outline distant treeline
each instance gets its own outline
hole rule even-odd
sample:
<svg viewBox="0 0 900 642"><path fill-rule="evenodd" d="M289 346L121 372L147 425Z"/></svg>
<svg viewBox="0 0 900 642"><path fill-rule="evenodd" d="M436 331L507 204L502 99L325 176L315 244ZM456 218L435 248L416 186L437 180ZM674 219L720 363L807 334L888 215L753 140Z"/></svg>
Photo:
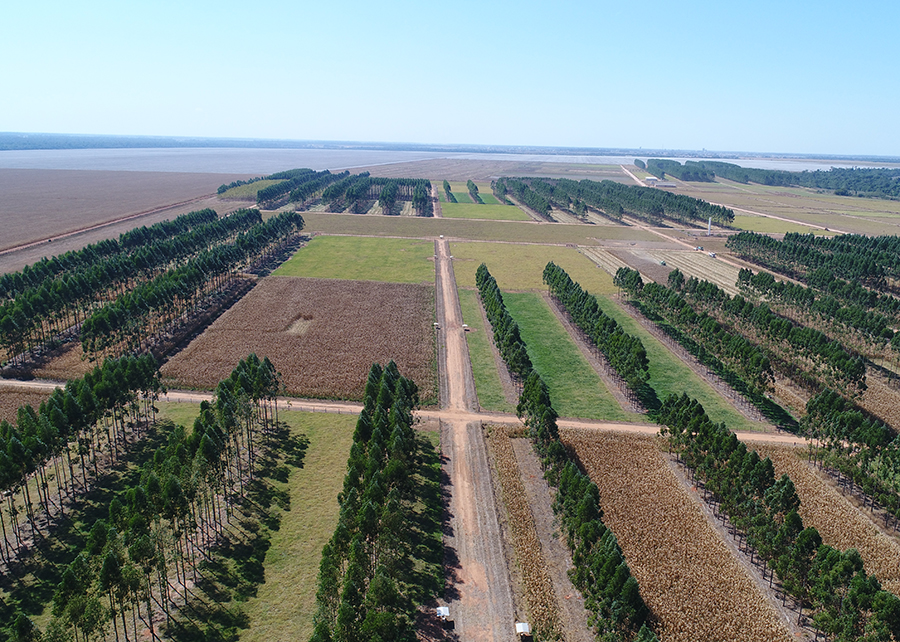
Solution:
<svg viewBox="0 0 900 642"><path fill-rule="evenodd" d="M794 186L832 190L839 195L870 196L893 198L900 198L900 168L833 168L826 170L795 172L741 167L734 164L717 161L686 161L684 165L677 161L661 159L648 159L647 170L660 178L667 174L683 181L708 182L718 177L746 184L751 182L769 186Z"/></svg>

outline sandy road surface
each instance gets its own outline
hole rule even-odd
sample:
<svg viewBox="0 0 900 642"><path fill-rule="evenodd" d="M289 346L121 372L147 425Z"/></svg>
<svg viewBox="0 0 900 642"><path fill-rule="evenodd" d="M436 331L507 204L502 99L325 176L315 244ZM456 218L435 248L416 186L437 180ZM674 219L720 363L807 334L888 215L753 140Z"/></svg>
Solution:
<svg viewBox="0 0 900 642"><path fill-rule="evenodd" d="M625 174L626 174L636 182L639 186L646 187L646 184L634 174L623 165L621 165L621 168Z"/></svg>

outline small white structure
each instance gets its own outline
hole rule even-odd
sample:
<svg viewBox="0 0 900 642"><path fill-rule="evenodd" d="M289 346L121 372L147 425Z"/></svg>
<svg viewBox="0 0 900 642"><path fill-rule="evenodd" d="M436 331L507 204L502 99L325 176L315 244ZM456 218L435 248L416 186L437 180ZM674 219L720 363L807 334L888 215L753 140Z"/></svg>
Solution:
<svg viewBox="0 0 900 642"><path fill-rule="evenodd" d="M525 636L531 636L531 631L529 623L517 622L515 625L516 632L520 637Z"/></svg>
<svg viewBox="0 0 900 642"><path fill-rule="evenodd" d="M658 187L666 187L673 188L677 187L676 183L667 181L661 181L656 183L657 188Z"/></svg>
<svg viewBox="0 0 900 642"><path fill-rule="evenodd" d="M713 258L716 258L716 253L714 252L708 252L709 256Z"/></svg>
<svg viewBox="0 0 900 642"><path fill-rule="evenodd" d="M643 179L646 184L651 186L655 186L659 180L659 178L655 176L650 176Z"/></svg>
<svg viewBox="0 0 900 642"><path fill-rule="evenodd" d="M436 608L436 615L443 621L448 621L450 617L449 607L445 606L441 606Z"/></svg>

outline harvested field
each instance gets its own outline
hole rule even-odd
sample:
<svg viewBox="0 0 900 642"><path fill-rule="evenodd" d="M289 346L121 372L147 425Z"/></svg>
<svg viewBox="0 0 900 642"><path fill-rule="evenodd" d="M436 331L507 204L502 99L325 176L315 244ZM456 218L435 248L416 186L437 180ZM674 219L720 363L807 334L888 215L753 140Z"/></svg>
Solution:
<svg viewBox="0 0 900 642"><path fill-rule="evenodd" d="M162 374L170 385L210 389L229 374L239 359L254 351L260 358L268 356L282 374L287 393L306 397L360 400L371 363L395 360L402 374L417 382L423 405L436 402L436 375L434 333L434 286L272 276L264 279L253 290L209 327L205 332L163 366Z"/></svg>
<svg viewBox="0 0 900 642"><path fill-rule="evenodd" d="M806 526L813 526L818 530L824 542L841 550L853 547L859 551L865 563L866 573L875 575L885 589L897 594L900 590L900 541L895 537L887 536L845 496L841 493L826 475L810 466L805 459L805 450L773 445L764 445L757 448L761 456L768 456L774 464L776 475L788 474L793 482L801 501L800 514Z"/></svg>
<svg viewBox="0 0 900 642"><path fill-rule="evenodd" d="M16 422L18 408L27 404L36 409L44 401L51 395L47 392L38 390L30 390L12 386L0 382L0 421Z"/></svg>
<svg viewBox="0 0 900 642"><path fill-rule="evenodd" d="M868 367L866 374L867 388L858 403L868 411L872 413L890 425L896 430L900 430L900 417L898 417L897 409L900 404L900 390L898 390L896 382L891 382L880 369Z"/></svg>
<svg viewBox="0 0 900 642"><path fill-rule="evenodd" d="M133 214L213 194L221 184L244 176L216 174L194 174L167 172L157 172L0 169L0 193L4 194L0 207L0 218L4 223L0 238L0 250L113 220ZM158 219L134 221L129 228L175 217L170 214ZM44 248L44 254L50 254L62 248Z"/></svg>
<svg viewBox="0 0 900 642"><path fill-rule="evenodd" d="M561 430L563 441L575 451L593 481L598 485L606 524L614 531L633 574L639 583L642 596L662 625L660 639L667 642L731 641L761 642L772 640L784 641L792 639L776 612L710 525L698 504L690 497L660 452L656 439L630 434Z"/></svg>
<svg viewBox="0 0 900 642"><path fill-rule="evenodd" d="M729 294L733 296L739 293L736 283L738 276L739 268L711 257L707 253L698 251L660 250L648 250L640 252L658 261L665 261L669 271L677 268L684 273L686 278L694 277L714 283Z"/></svg>
<svg viewBox="0 0 900 642"><path fill-rule="evenodd" d="M585 247L578 250L584 255L612 276L614 276L618 270L623 267L629 267L628 264L615 255L604 249L589 247Z"/></svg>

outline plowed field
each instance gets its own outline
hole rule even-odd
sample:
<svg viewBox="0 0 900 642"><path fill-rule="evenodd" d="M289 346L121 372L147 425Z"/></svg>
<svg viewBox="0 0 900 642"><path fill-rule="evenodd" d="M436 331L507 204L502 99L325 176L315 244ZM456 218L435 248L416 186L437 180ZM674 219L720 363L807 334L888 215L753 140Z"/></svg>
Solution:
<svg viewBox="0 0 900 642"><path fill-rule="evenodd" d="M572 430L562 430L564 442L575 450L591 478L599 487L605 522L615 533L645 601L662 625L660 639L666 642L737 641L755 642L791 640L790 635L774 610L711 527L695 501L691 499L665 460L654 438L616 433L594 433Z"/></svg>
<svg viewBox="0 0 900 642"><path fill-rule="evenodd" d="M270 276L262 280L254 289L162 368L163 375L170 385L210 389L229 374L239 360L253 351L261 358L267 355L282 375L288 393L308 397L325 398L360 399L371 363L395 360L402 374L417 383L423 404L435 403L436 376L434 337L434 287L423 285Z"/></svg>
<svg viewBox="0 0 900 642"><path fill-rule="evenodd" d="M830 483L799 457L796 449L768 445L758 448L759 454L771 457L777 475L788 474L793 482L801 501L800 513L805 525L816 527L825 543L843 550L852 547L859 551L865 563L865 569L867 573L876 575L884 588L897 594L900 589L900 542L895 538L888 537Z"/></svg>

